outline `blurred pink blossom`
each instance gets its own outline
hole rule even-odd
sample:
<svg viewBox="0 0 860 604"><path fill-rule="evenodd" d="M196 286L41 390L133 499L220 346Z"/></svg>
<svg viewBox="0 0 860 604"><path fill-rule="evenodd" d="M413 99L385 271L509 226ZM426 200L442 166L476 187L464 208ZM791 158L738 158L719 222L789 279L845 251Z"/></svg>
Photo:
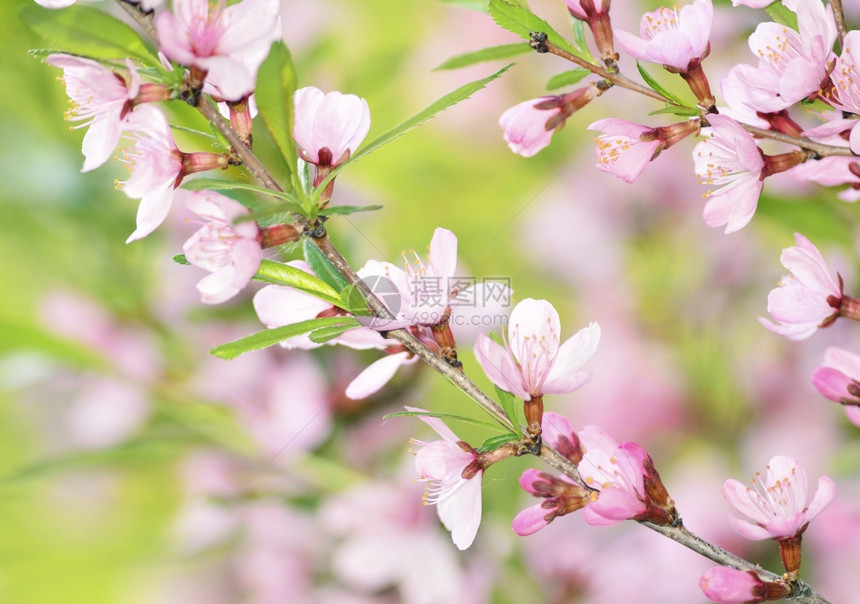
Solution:
<svg viewBox="0 0 860 604"><path fill-rule="evenodd" d="M62 68L64 87L70 98L70 109L65 113L66 120L86 122L75 127L89 126L83 141L82 151L85 156L82 172L93 170L105 162L118 144L126 117L132 109L134 100L140 89L140 81L138 73L131 61L126 58L127 80L94 60L63 54L52 54L45 59L48 64Z"/></svg>
<svg viewBox="0 0 860 604"><path fill-rule="evenodd" d="M706 138L694 148L695 170L701 184L719 186L716 191L709 190L702 196L709 198L704 208L704 218L707 225L713 227L726 225L725 233L733 233L748 224L755 212L763 186L762 172L765 166L765 162L754 138L732 119L721 115L708 115L710 126L704 134Z"/></svg>
<svg viewBox="0 0 860 604"><path fill-rule="evenodd" d="M233 222L250 211L237 201L215 192L205 191L180 191L177 195L195 214L209 221L191 236L183 246L186 258L191 264L213 273L200 281L197 287L205 304L218 304L234 296L248 284L259 268L262 257L260 241L260 231L255 221Z"/></svg>
<svg viewBox="0 0 860 604"><path fill-rule="evenodd" d="M304 151L305 161L323 166L335 166L347 160L356 150L368 133L370 125L370 111L366 100L355 95L342 93L337 91L326 93L316 87L307 87L296 90L294 97L295 114L293 135L300 148Z"/></svg>
<svg viewBox="0 0 860 604"><path fill-rule="evenodd" d="M477 463L478 457L476 451L458 437L438 418L426 416L418 417L430 426L443 438L429 443L413 439L412 442L420 447L416 452L416 468L422 480L429 483L423 499L427 504L436 505L440 520L451 533L454 544L461 550L467 549L473 542L481 521L481 495L483 468ZM406 407L410 412L425 412L422 408Z"/></svg>
<svg viewBox="0 0 860 604"><path fill-rule="evenodd" d="M795 233L796 246L787 248L782 251L780 262L792 273L781 278L778 287L771 291L768 297L768 311L779 324L775 324L766 318L759 317L760 323L771 332L788 337L793 340L801 340L809 337L819 328L830 324L838 316L840 304L843 298L841 277L830 270L816 246L799 233Z"/></svg>
<svg viewBox="0 0 860 604"><path fill-rule="evenodd" d="M843 405L848 419L860 427L860 380L860 356L838 347L827 347L823 365L814 371L811 379L813 384L823 396Z"/></svg>
<svg viewBox="0 0 860 604"><path fill-rule="evenodd" d="M808 523L821 513L833 499L835 492L835 484L830 478L823 476L819 478L818 487L812 501L807 504L807 486L806 473L794 458L783 456L775 456L768 462L766 478L763 482L757 472L754 480L755 490L734 479L727 479L723 487L723 495L743 517L730 516L731 525L741 535L751 540L769 539L791 539L803 533Z"/></svg>
<svg viewBox="0 0 860 604"><path fill-rule="evenodd" d="M205 80L215 86L224 100L238 100L252 92L255 87L257 70L268 54L272 43L282 35L278 0L246 0L228 7L225 0L174 0L172 11L162 11L155 17L155 26L158 34L159 48L169 59L205 72Z"/></svg>
<svg viewBox="0 0 860 604"><path fill-rule="evenodd" d="M503 347L485 335L479 336L474 348L478 362L495 385L526 400L545 394L558 394L572 392L588 382L592 374L579 370L594 354L600 339L600 326L593 322L560 345L560 323L558 313L548 301L529 298L520 302L511 313L508 337Z"/></svg>

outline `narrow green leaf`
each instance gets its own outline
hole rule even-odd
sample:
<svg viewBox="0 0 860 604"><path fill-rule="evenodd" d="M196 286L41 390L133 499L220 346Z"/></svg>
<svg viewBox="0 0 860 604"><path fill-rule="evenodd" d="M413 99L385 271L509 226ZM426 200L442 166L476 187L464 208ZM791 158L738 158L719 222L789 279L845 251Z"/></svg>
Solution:
<svg viewBox="0 0 860 604"><path fill-rule="evenodd" d="M302 245L303 250L306 261L316 275L336 291L341 292L350 285L347 280L342 276L328 259L310 239L304 238Z"/></svg>
<svg viewBox="0 0 860 604"><path fill-rule="evenodd" d="M574 35L574 38L583 58L592 63L597 65L597 62L589 50L586 41L584 31L584 22L571 16L572 27Z"/></svg>
<svg viewBox="0 0 860 604"><path fill-rule="evenodd" d="M356 324L339 325L328 327L320 328L313 331L309 334L309 338L313 343L323 344L341 335L347 331L360 327L360 325L356 323Z"/></svg>
<svg viewBox="0 0 860 604"><path fill-rule="evenodd" d="M247 215L238 218L233 222L240 222L254 220L258 220L287 213L290 214L301 213L301 209L300 202L296 199L295 201L269 205L264 209L258 210Z"/></svg>
<svg viewBox="0 0 860 604"><path fill-rule="evenodd" d="M230 191L236 189L247 191L281 199L294 205L298 205L299 201L294 195L280 191L275 191L245 182L237 182L233 180L222 180L218 178L193 178L182 183L182 188L191 191L202 191L206 189L211 189L217 191Z"/></svg>
<svg viewBox="0 0 860 604"><path fill-rule="evenodd" d="M798 32L798 27L797 14L785 7L780 1L776 1L764 8L773 21L781 25L789 27Z"/></svg>
<svg viewBox="0 0 860 604"><path fill-rule="evenodd" d="M211 354L227 360L235 358L243 353L268 347L293 337L304 334L317 329L339 325L351 324L356 327L360 325L353 317L328 317L308 320L293 324L272 329L268 329L210 349Z"/></svg>
<svg viewBox="0 0 860 604"><path fill-rule="evenodd" d="M478 63L509 58L520 55L532 52L532 50L528 44L524 43L514 43L485 48L475 51L464 53L450 58L434 69L437 70L450 70L457 69L473 65Z"/></svg>
<svg viewBox="0 0 860 604"><path fill-rule="evenodd" d="M567 40L558 34L548 23L525 8L516 5L506 0L490 0L489 7L489 12L494 21L501 27L529 41L532 32L542 32L547 34L548 40L558 47L578 56L582 55L580 49L576 48Z"/></svg>
<svg viewBox="0 0 860 604"><path fill-rule="evenodd" d="M292 133L294 116L293 97L297 84L296 74L289 49L281 40L273 45L267 58L259 68L255 96L259 114L281 153L287 166L292 172L296 169L298 157Z"/></svg>
<svg viewBox="0 0 860 604"><path fill-rule="evenodd" d="M478 453L484 453L494 451L506 444L520 440L520 435L509 433L506 433L490 437L489 437L483 441L479 448L477 449Z"/></svg>
<svg viewBox="0 0 860 604"><path fill-rule="evenodd" d="M578 83L580 81L591 73L589 70L582 68L578 68L560 73L552 77L548 82L546 86L546 90L553 90Z"/></svg>
<svg viewBox="0 0 860 604"><path fill-rule="evenodd" d="M279 285L289 286L303 291L330 303L335 306L343 307L344 303L341 299L337 291L324 281L317 277L299 269L279 262L263 259L255 277L258 280Z"/></svg>
<svg viewBox="0 0 860 604"><path fill-rule="evenodd" d="M523 424L523 404L521 400L511 393L501 389L497 386L494 386L498 402L513 425L516 426Z"/></svg>
<svg viewBox="0 0 860 604"><path fill-rule="evenodd" d="M180 254L173 256L172 260L178 264L183 265L190 266L190 262L189 262L184 254Z"/></svg>
<svg viewBox="0 0 860 604"><path fill-rule="evenodd" d="M683 107L667 104L662 108L658 109L651 112L647 115L670 114L685 117L700 116L700 112L699 108Z"/></svg>
<svg viewBox="0 0 860 604"><path fill-rule="evenodd" d="M506 66L489 76L472 82L460 87L437 100L423 110L407 119L383 134L370 143L362 147L345 162L332 171L326 179L317 188L316 193L318 196L328 183L332 181L339 172L346 166L369 154L406 133L410 130L420 125L442 111L468 98L473 94L484 87L490 82L499 77L510 68L512 64Z"/></svg>
<svg viewBox="0 0 860 604"><path fill-rule="evenodd" d="M648 72L645 69L639 61L637 61L637 67L640 74L648 86L666 98L667 100L680 106L691 108L695 108L695 105L691 105L689 101L685 101L676 95L670 92L663 86Z"/></svg>
<svg viewBox="0 0 860 604"><path fill-rule="evenodd" d="M63 49L68 53L101 59L120 59L131 57L147 65L158 65L158 59L133 29L124 23L100 10L79 5L57 10L46 9L33 3L29 3L21 7L19 14L22 21L33 31L53 46Z"/></svg>
<svg viewBox="0 0 860 604"><path fill-rule="evenodd" d="M330 206L317 212L317 215L323 216L340 215L347 215L358 212L374 211L382 209L383 205L368 205L366 206Z"/></svg>
<svg viewBox="0 0 860 604"><path fill-rule="evenodd" d="M447 419L487 427L497 431L499 425L477 419L463 416L442 413L405 411L405 412L390 413L382 417L386 419L397 417L431 417L443 419Z"/></svg>

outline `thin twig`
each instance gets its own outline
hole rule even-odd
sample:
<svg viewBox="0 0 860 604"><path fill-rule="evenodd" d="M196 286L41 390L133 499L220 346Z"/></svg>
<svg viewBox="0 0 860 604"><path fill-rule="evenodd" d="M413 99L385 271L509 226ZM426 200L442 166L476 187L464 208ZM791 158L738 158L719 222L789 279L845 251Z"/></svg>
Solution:
<svg viewBox="0 0 860 604"><path fill-rule="evenodd" d="M842 4L842 0L830 0L831 7L833 12L838 34L840 52L845 52L844 39L848 31L845 19L844 10Z"/></svg>
<svg viewBox="0 0 860 604"><path fill-rule="evenodd" d="M599 66L578 57L546 41L542 43L547 52L563 58L591 71L597 75L610 81L615 85L638 93L653 99L672 105L678 106L677 104L654 90L636 83L620 73L612 73ZM792 145L815 152L819 158L830 156L855 156L849 148L818 143L806 138L793 137L776 131L764 129L741 123L740 125L749 133L763 138L767 138ZM707 119L707 113L702 115Z"/></svg>
<svg viewBox="0 0 860 604"><path fill-rule="evenodd" d="M158 37L153 22L153 12L146 13L142 11L140 5L135 3L131 3L124 0L116 0L120 6L143 30L153 43L157 44Z"/></svg>

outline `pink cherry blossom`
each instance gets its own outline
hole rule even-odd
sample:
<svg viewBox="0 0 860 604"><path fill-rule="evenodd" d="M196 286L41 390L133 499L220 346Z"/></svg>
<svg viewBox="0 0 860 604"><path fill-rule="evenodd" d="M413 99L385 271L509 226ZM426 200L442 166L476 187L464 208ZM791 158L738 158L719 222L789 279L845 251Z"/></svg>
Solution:
<svg viewBox="0 0 860 604"><path fill-rule="evenodd" d="M854 424L860 426L860 380L860 356L837 347L828 347L825 352L824 364L813 372L812 382L821 394L827 398L843 405L847 416Z"/></svg>
<svg viewBox="0 0 860 604"><path fill-rule="evenodd" d="M499 124L504 132L504 138L513 152L525 157L530 157L549 145L553 133L564 125L566 119L600 95L606 90L606 86L597 83L593 83L562 95L541 97L520 103L506 110L499 119ZM617 58L611 49L611 37L607 43L607 51Z"/></svg>
<svg viewBox="0 0 860 604"><path fill-rule="evenodd" d="M70 98L70 107L65 118L72 121L85 121L75 128L89 126L84 138L82 149L85 159L82 172L93 170L105 162L118 144L126 117L133 108L133 102L140 89L140 81L137 71L131 61L126 59L128 79L124 79L113 71L92 60L64 54L54 54L47 57L46 62L51 65L62 68L64 86Z"/></svg>
<svg viewBox="0 0 860 604"><path fill-rule="evenodd" d="M262 254L259 238L260 231L255 221L233 222L238 218L250 212L243 205L232 199L212 191L181 191L179 195L190 209L208 222L188 239L183 247L187 260L193 265L213 273L198 283L197 288L204 303L218 304L234 296L251 281L260 265Z"/></svg>
<svg viewBox="0 0 860 604"><path fill-rule="evenodd" d="M836 485L830 478L823 476L819 478L817 490L811 502L807 503L807 481L805 471L794 458L783 456L776 456L768 463L766 480L762 481L757 472L753 482L755 490L734 479L728 479L723 486L723 495L742 517L730 516L732 527L742 536L753 540L772 539L791 539L802 533L808 523L821 513L833 499Z"/></svg>
<svg viewBox="0 0 860 604"><path fill-rule="evenodd" d="M549 145L556 128L546 128L548 120L558 114L557 110L540 109L535 106L554 97L545 96L522 102L506 110L499 119L499 124L504 131L504 138L513 152L524 157L531 157Z"/></svg>
<svg viewBox="0 0 860 604"><path fill-rule="evenodd" d="M533 534L545 527L556 518L581 509L590 499L589 491L566 476L562 475L557 478L549 474L533 469L528 469L522 475L519 482L523 489L535 496L543 498L541 502L525 509L518 513L511 526L518 536L525 536Z"/></svg>
<svg viewBox="0 0 860 604"><path fill-rule="evenodd" d="M252 92L255 87L257 70L267 56L272 43L282 35L278 0L245 0L227 7L226 0L174 0L172 11L163 11L156 16L155 25L158 35L159 49L171 60L206 72L205 79L217 89L224 100L238 100Z"/></svg>
<svg viewBox="0 0 860 604"><path fill-rule="evenodd" d="M472 544L481 521L481 494L483 470L477 462L478 457L475 450L455 435L440 419L427 416L418 417L430 426L443 438L429 443L413 439L413 443L421 447L416 451L416 468L422 480L429 483L423 499L427 505L436 505L440 520L451 533L453 542L460 550L464 550ZM425 412L421 408L406 407L410 412Z"/></svg>
<svg viewBox="0 0 860 604"><path fill-rule="evenodd" d="M766 113L776 112L789 107L810 95L817 94L828 72L828 64L832 59L832 48L837 35L831 7L816 1L790 0L784 5L797 13L799 32L774 22L760 23L749 39L749 47L759 59L758 67L744 64L734 67L728 77L737 83L728 85L742 87L746 103L758 111Z"/></svg>
<svg viewBox="0 0 860 604"><path fill-rule="evenodd" d="M800 340L808 338L820 327L828 325L838 316L840 301L843 299L841 277L830 270L816 246L799 233L795 233L796 246L787 248L782 251L780 262L792 273L782 277L777 288L773 289L768 296L768 311L778 323L776 324L765 318L759 317L761 324L770 331L794 340Z"/></svg>
<svg viewBox="0 0 860 604"><path fill-rule="evenodd" d="M602 132L603 134L595 138L595 154L598 169L611 174L629 183L633 183L654 157L662 145L662 141L657 136L643 140L642 135L652 132L654 129L618 118L605 118L589 124L588 129Z"/></svg>
<svg viewBox="0 0 860 604"><path fill-rule="evenodd" d="M669 66L679 71L687 71L691 64L707 54L713 16L713 8L711 0L694 0L694 2L681 8L670 9L663 7L643 15L640 25L640 37L619 29L615 29L615 38L625 51L637 59Z"/></svg>
<svg viewBox="0 0 860 604"><path fill-rule="evenodd" d="M121 188L128 197L142 199L137 214L137 229L127 238L127 243L141 238L153 232L165 219L174 199L176 187L180 184L183 171L182 154L175 144L169 124L161 111L151 105L145 105L140 107L130 115L128 123L131 130L130 136L136 143L133 151L124 152L126 162L131 173L130 178L121 184Z"/></svg>
<svg viewBox="0 0 860 604"><path fill-rule="evenodd" d="M765 162L754 138L732 119L722 115L708 115L708 121L711 127L702 132L707 138L696 145L694 152L695 170L701 184L719 186L717 190L710 190L703 195L708 199L704 211L704 218L707 225L712 227L726 225L725 233L734 232L748 224L755 212L763 186L762 172Z"/></svg>
<svg viewBox="0 0 860 604"><path fill-rule="evenodd" d="M366 100L352 94L346 94L336 91L325 93L316 87L306 87L296 90L294 97L294 137L299 146L304 152L306 161L323 166L335 166L345 161L358 147L367 135L370 125L370 111Z"/></svg>
<svg viewBox="0 0 860 604"><path fill-rule="evenodd" d="M526 299L517 304L511 314L507 340L503 347L482 333L474 347L478 362L495 385L526 400L545 394L559 394L572 392L588 382L591 376L590 372L580 370L596 350L600 337L600 326L593 322L560 345L560 323L558 313L550 303L544 300Z"/></svg>
<svg viewBox="0 0 860 604"><path fill-rule="evenodd" d="M640 460L630 451L622 447L603 429L595 426L586 426L579 434L584 457L577 467L587 486L599 490L599 496L588 504L583 511L583 517L589 524L601 526L610 525L645 514L648 509L644 478L645 470Z"/></svg>
<svg viewBox="0 0 860 604"><path fill-rule="evenodd" d="M742 604L774 599L779 599L775 597L760 597L767 594L764 590L765 586L775 585L777 589L781 588L787 596L790 590L786 585L762 582L754 572L738 570L733 568L720 566L711 568L701 577L699 585L706 597L713 601L725 604Z"/></svg>
<svg viewBox="0 0 860 604"><path fill-rule="evenodd" d="M860 48L860 30L852 30L847 33L844 40L842 54L837 58L835 66L830 75L830 79L833 84L833 94L827 98L837 109L855 115L853 119L841 121L851 132L848 145L855 154L860 153L860 129L855 128L858 123L856 115L860 113L860 68L858 68L858 60L860 56L854 52L856 48Z"/></svg>

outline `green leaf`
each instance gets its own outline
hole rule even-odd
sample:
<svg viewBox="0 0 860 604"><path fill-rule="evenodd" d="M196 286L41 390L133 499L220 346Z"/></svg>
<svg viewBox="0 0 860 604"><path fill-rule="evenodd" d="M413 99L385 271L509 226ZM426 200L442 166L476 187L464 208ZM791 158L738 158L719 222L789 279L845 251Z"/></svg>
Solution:
<svg viewBox="0 0 860 604"><path fill-rule="evenodd" d="M360 326L353 317L329 317L312 319L293 324L266 330L215 347L210 350L211 354L227 360L235 358L243 353L268 347L293 337L298 336L322 328L331 327L337 325L351 325L355 327Z"/></svg>
<svg viewBox="0 0 860 604"><path fill-rule="evenodd" d="M671 102L677 105L690 108L694 108L695 106L677 96L669 91L664 87L649 73L645 69L639 61L637 61L637 67L640 74L648 86L663 96Z"/></svg>
<svg viewBox="0 0 860 604"><path fill-rule="evenodd" d="M350 285L348 282L337 270L331 262L310 239L305 238L302 244L305 259L308 264L316 275L336 291L341 292Z"/></svg>
<svg viewBox="0 0 860 604"><path fill-rule="evenodd" d="M259 114L281 153L288 168L292 171L296 170L298 156L292 133L294 116L293 97L297 84L296 74L289 49L281 40L272 45L268 56L258 70L257 85L255 96Z"/></svg>
<svg viewBox="0 0 860 604"><path fill-rule="evenodd" d="M580 49L576 48L567 40L558 34L546 21L535 15L527 9L516 5L506 0L490 0L489 7L489 12L494 21L501 27L527 40L531 39L531 33L536 32L546 33L549 41L556 46L577 56L582 56Z"/></svg>
<svg viewBox="0 0 860 604"><path fill-rule="evenodd" d="M486 438L477 450L478 453L484 453L494 451L506 444L520 440L521 436L517 434L509 433L506 433Z"/></svg>
<svg viewBox="0 0 860 604"><path fill-rule="evenodd" d="M785 7L780 1L776 1L764 8L773 21L781 25L789 27L798 32L797 14Z"/></svg>
<svg viewBox="0 0 860 604"><path fill-rule="evenodd" d="M588 46L586 42L584 31L584 22L571 16L572 26L575 40L582 54L582 57L593 64L597 64L597 62L588 49Z"/></svg>
<svg viewBox="0 0 860 604"><path fill-rule="evenodd" d="M343 307L344 303L337 291L324 281L319 278L304 271L286 264L266 259L263 259L255 278L269 283L288 286L298 289L332 304L334 306Z"/></svg>
<svg viewBox="0 0 860 604"><path fill-rule="evenodd" d="M552 77L548 82L546 86L546 90L553 90L578 83L580 81L593 72L583 68L577 68L575 69L560 73Z"/></svg>
<svg viewBox="0 0 860 604"><path fill-rule="evenodd" d="M335 326L320 328L313 331L309 334L309 338L313 343L323 344L341 335L347 331L360 327L357 323L355 324L339 325Z"/></svg>
<svg viewBox="0 0 860 604"><path fill-rule="evenodd" d="M511 422L514 426L518 426L524 423L523 410L523 404L521 400L513 394L494 385L497 398L500 405Z"/></svg>
<svg viewBox="0 0 860 604"><path fill-rule="evenodd" d="M423 110L407 119L383 134L370 143L362 147L345 162L332 171L329 175L316 189L317 197L343 168L378 149L428 120L440 112L466 99L508 70L512 65L508 65L485 78L477 80L460 87L437 100Z"/></svg>
<svg viewBox="0 0 860 604"><path fill-rule="evenodd" d="M483 62L510 58L516 56L533 52L529 45L524 43L514 43L485 48L475 51L464 53L450 58L434 69L437 70L449 70L462 68Z"/></svg>
<svg viewBox="0 0 860 604"><path fill-rule="evenodd" d="M122 59L126 57L132 57L147 65L158 65L158 59L133 29L124 23L100 10L78 5L65 8L61 10L48 10L31 2L21 7L19 14L21 19L31 30L51 44L68 53L101 59Z"/></svg>
<svg viewBox="0 0 860 604"><path fill-rule="evenodd" d="M258 220L287 213L291 214L300 213L302 209L298 200L292 202L288 202L269 205L264 209L258 210L247 215L238 217L234 222L240 222L254 220Z"/></svg>
<svg viewBox="0 0 860 604"><path fill-rule="evenodd" d="M173 261L177 263L177 264L189 266L191 265L184 254L179 254L172 257Z"/></svg>
<svg viewBox="0 0 860 604"><path fill-rule="evenodd" d="M194 178L184 182L182 188L193 191L208 190L224 191L231 190L242 190L275 198L283 201L283 203L268 206L264 209L237 218L235 222L243 222L285 213L296 214L304 213L300 200L290 193L275 191L252 184L211 178L201 177L203 178Z"/></svg>
<svg viewBox="0 0 860 604"><path fill-rule="evenodd" d="M382 417L386 419L397 417L431 417L458 421L486 427L497 430L499 425L469 417L442 413L405 411L405 412L390 413Z"/></svg>
<svg viewBox="0 0 860 604"><path fill-rule="evenodd" d="M651 112L647 115L670 114L685 117L692 117L701 115L700 109L696 108L673 105L667 103L664 107Z"/></svg>
<svg viewBox="0 0 860 604"><path fill-rule="evenodd" d="M323 216L340 215L347 215L358 212L373 211L379 210L384 207L381 205L369 205L365 206L330 206L317 212L317 215Z"/></svg>

